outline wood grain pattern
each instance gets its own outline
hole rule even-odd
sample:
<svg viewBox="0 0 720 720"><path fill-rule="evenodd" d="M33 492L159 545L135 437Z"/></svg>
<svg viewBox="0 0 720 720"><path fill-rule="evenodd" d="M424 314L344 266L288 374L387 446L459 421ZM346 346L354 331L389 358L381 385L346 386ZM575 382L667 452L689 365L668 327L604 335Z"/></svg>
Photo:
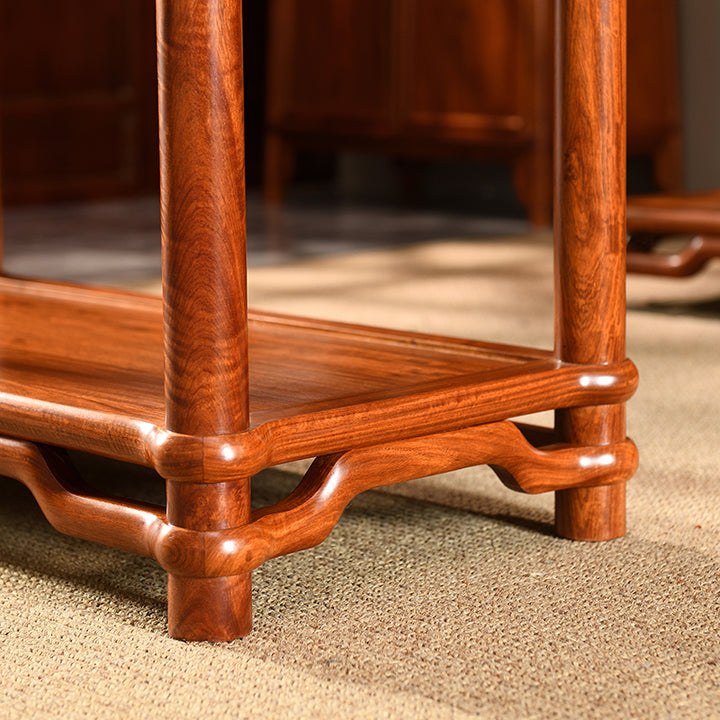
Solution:
<svg viewBox="0 0 720 720"><path fill-rule="evenodd" d="M407 396L370 405L359 405L263 424L240 440L238 447L245 440L262 444L258 452L264 452L263 465L271 465L280 462L279 458L296 459L374 443L424 435L442 430L506 419L552 407L571 407L597 401L600 395L606 396L608 402L622 402L632 396L637 382L636 370L630 362L615 367L587 368L587 374L578 368L524 368L524 372L494 379L489 378L476 386L470 384L444 388L439 392ZM206 441L205 469L207 478L236 466L245 469L248 456L232 450L225 438ZM311 446L316 452L307 454Z"/></svg>
<svg viewBox="0 0 720 720"><path fill-rule="evenodd" d="M157 3L158 72L160 128L161 219L163 269L165 426L170 431L199 436L244 432L249 424L248 358L248 331L247 327L242 26L242 2L216 3L211 0L176 0ZM227 640L246 634L251 629L250 575L189 581L169 575L168 606L170 635L185 639ZM167 509L169 522L192 530L225 529L248 521L250 506L249 478L231 479L214 485L177 483L167 476Z"/></svg>
<svg viewBox="0 0 720 720"><path fill-rule="evenodd" d="M637 370L624 354L625 195L624 178L624 2L616 0L559 0L558 165L556 256L557 330L554 352L259 313L247 314L245 296L241 6L204 0L159 1L158 38L162 172L163 299L0 277L0 435L0 470L28 485L49 518L61 531L156 558L168 572L168 615L171 636L195 640L228 640L248 633L251 626L250 572L268 558L317 544L330 532L349 500L364 489L476 464L490 463L509 487L527 492L557 491L556 527L560 534L581 539L606 539L624 532L624 486L637 464L637 451L625 433L624 405L637 385ZM166 509L96 495L83 485L61 452L47 445L79 449L156 467L167 483ZM296 491L277 505L251 513L248 476L284 459L318 458ZM518 415L557 409L554 430L520 427L508 421Z"/></svg>
<svg viewBox="0 0 720 720"><path fill-rule="evenodd" d="M165 314L165 380L168 430L197 435L212 435L245 430L248 416L246 292L242 21L241 2L219 4L208 1L184 0L158 3L158 42L161 179L161 220L163 251L163 290Z"/></svg>
<svg viewBox="0 0 720 720"><path fill-rule="evenodd" d="M402 482L429 474L442 473L481 463L489 463L499 469L504 482L514 489L534 493L588 485L625 483L637 468L637 450L630 440L603 447L556 445L535 449L513 423L502 422L378 446L364 448L318 458L296 490L284 501L254 512L250 523L246 526L218 533L205 533L202 547L204 571L222 575L252 570L270 558L308 548L318 544L329 535L350 500L358 494L369 489ZM181 572L198 572L197 545L174 530L165 537L157 557L164 566L182 567Z"/></svg>
<svg viewBox="0 0 720 720"><path fill-rule="evenodd" d="M503 419L559 406L570 407L592 402L616 403L626 401L635 389L638 374L630 362L591 366L558 364L547 351L252 312L249 323L251 424L248 431L226 435L198 436L166 430L163 415L161 302L156 298L4 278L0 283L0 398L0 432L153 466L166 478L217 482L253 474L266 466L289 460L346 450L356 446Z"/></svg>
<svg viewBox="0 0 720 720"><path fill-rule="evenodd" d="M624 535L626 531L626 492L623 484L560 490L555 494L555 527L558 535L576 540L591 541L610 540ZM556 411L556 428L563 441L573 444L588 444L611 445L625 437L625 405L608 405Z"/></svg>
<svg viewBox="0 0 720 720"><path fill-rule="evenodd" d="M104 497L84 483L62 452L49 446L40 446L14 439L0 438L0 472L4 475L22 482L32 493L45 516L54 528L65 534L153 558L157 539L166 523L164 508L142 503L132 503L128 500Z"/></svg>
<svg viewBox="0 0 720 720"><path fill-rule="evenodd" d="M616 363L625 359L626 138L626 2L622 0L558 0L556 6L557 29L555 230L556 236L556 354L561 361L577 363ZM556 494L556 529L561 536L596 541L621 536L625 531L625 496L623 488L568 490ZM567 442L583 444L615 443L625 437L624 405L558 410L556 426Z"/></svg>
<svg viewBox="0 0 720 720"><path fill-rule="evenodd" d="M319 457L294 492L277 504L256 510L246 519L240 515L230 516L218 507L231 511L243 505L227 494L244 491L234 483L186 486L186 493L211 494L186 505L192 509L199 504L207 508L200 522L199 516L185 517L176 509L174 518L158 507L100 496L83 484L65 457L54 448L14 440L0 439L0 471L28 486L51 524L61 532L155 558L171 575L170 593L175 593L182 609L181 618L171 618L171 633L189 639L207 635L219 640L249 631L249 626L237 627L250 617L243 613L231 613L236 621L229 626L226 615L218 627L207 610L211 594L246 596L248 573L270 558L318 545L330 534L351 499L366 490L488 462L511 489L533 493L601 484L609 486L629 480L637 466L637 450L630 440L604 446L586 447L554 443L537 449L525 437L553 435L546 430L501 422ZM226 613L235 606L235 601L214 609ZM234 583L227 579L237 575L241 581ZM186 577L193 580L185 589L183 583Z"/></svg>

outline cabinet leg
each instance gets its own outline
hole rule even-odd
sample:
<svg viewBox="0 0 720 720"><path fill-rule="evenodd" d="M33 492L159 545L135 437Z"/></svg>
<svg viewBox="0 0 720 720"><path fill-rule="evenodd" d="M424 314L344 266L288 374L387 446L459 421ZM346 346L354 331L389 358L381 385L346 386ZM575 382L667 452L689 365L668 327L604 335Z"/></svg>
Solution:
<svg viewBox="0 0 720 720"><path fill-rule="evenodd" d="M252 626L251 593L251 574L247 573L238 576L222 577L193 577L168 575L168 617L169 633L172 637L186 640L229 641L249 633ZM250 493L249 478L225 483L199 484L167 481L167 521L174 525L202 532L238 527L248 522L250 515Z"/></svg>

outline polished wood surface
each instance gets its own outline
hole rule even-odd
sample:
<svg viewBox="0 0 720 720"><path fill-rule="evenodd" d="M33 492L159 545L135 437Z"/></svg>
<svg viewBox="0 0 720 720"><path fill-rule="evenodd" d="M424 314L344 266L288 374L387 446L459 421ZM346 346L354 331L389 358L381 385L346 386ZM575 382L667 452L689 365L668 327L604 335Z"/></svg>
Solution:
<svg viewBox="0 0 720 720"><path fill-rule="evenodd" d="M693 275L703 269L710 260L720 257L720 190L695 193L647 195L628 198L627 217L627 228L629 237L627 266L628 272L681 277ZM659 239L668 236L689 236L684 247L672 253L652 252Z"/></svg>
<svg viewBox="0 0 720 720"><path fill-rule="evenodd" d="M547 226L551 223L552 185L553 1L541 0L271 0L270 5L268 104L265 192L267 200L278 204L291 177L295 152L304 149L366 151L398 157L451 158L512 162L516 194L534 223ZM676 0L629 0L627 6L629 31L628 92L628 147L632 156L649 161L653 181L663 190L676 190L681 186L682 168L681 127L678 68Z"/></svg>
<svg viewBox="0 0 720 720"><path fill-rule="evenodd" d="M251 630L251 571L270 558L311 547L328 535L352 497L367 489L478 464L489 464L508 488L523 492L557 492L557 532L573 539L598 540L616 537L624 531L624 487L637 465L637 450L625 434L624 405L636 388L637 372L624 347L625 185L624 106L624 3L617 0L558 0L559 27L557 121L556 346L549 351L247 311L245 289L241 5L198 0L160 1L157 12L162 202L163 298L0 277L0 471L28 486L48 519L62 532L155 558L168 573L168 614L170 635L189 640L230 640ZM77 449L153 467L167 482L166 508L99 495L84 485L61 448ZM278 504L251 512L249 476L280 461L315 458L297 489ZM555 428L520 425L514 417L556 409Z"/></svg>
<svg viewBox="0 0 720 720"><path fill-rule="evenodd" d="M217 481L229 472L249 474L279 462L347 449L354 445L421 434L431 428L444 429L564 406L584 405L601 387L609 403L629 399L638 380L633 365L559 365L548 351L253 312L249 316L250 423L248 432L195 434L171 430L165 423L163 381L162 300L126 293L3 278L0 283L0 395L2 399L1 430L12 435L155 466L161 473ZM171 458L176 451L186 458L194 455L193 437L202 437L206 464L201 475L192 475L191 468L174 467Z"/></svg>
<svg viewBox="0 0 720 720"><path fill-rule="evenodd" d="M720 236L720 191L714 190L704 192L632 196L627 199L627 225L629 233L684 234L703 234Z"/></svg>
<svg viewBox="0 0 720 720"><path fill-rule="evenodd" d="M687 277L695 274L700 271L712 260L720 257L720 237L696 236L690 239L683 249L670 253L655 253L645 247L639 249L631 245L628 250L627 272L675 277Z"/></svg>
<svg viewBox="0 0 720 720"><path fill-rule="evenodd" d="M194 436L216 436L247 431L249 423L247 300L246 295L246 221L245 212L242 23L242 2L216 4L209 0L181 0L158 5L157 19L160 132L162 262L164 323L165 425L168 431ZM228 640L248 633L252 626L250 575L234 573L229 577L188 579L171 573L169 577L168 606L170 634L183 639ZM223 530L246 524L250 516L250 479L227 476L223 483L180 483L166 475L168 522L195 531Z"/></svg>
<svg viewBox="0 0 720 720"><path fill-rule="evenodd" d="M269 559L317 545L331 533L349 502L360 492L432 474L448 472L480 463L489 463L508 487L523 492L537 493L569 487L580 489L600 483L606 489L625 483L637 469L638 455L633 442L627 439L612 445L588 447L558 443L536 448L525 436L536 434L552 441L555 435L537 428L501 422L318 457L298 486L284 501L253 511L245 523L220 528L210 512L203 526L193 528L173 521L161 507L103 496L84 485L64 456L56 449L16 440L0 439L0 472L21 482L30 489L47 518L56 529L78 537L155 558L178 584L190 580L192 603L185 601L185 609L193 616L192 627L186 629L194 635L210 635L209 623L199 618L212 604L212 584L205 586L206 597L195 597L205 581L215 581L231 577L243 577ZM212 639L225 639L215 629ZM87 523L87 514L93 515L95 522Z"/></svg>
<svg viewBox="0 0 720 720"><path fill-rule="evenodd" d="M577 363L616 363L625 358L625 269L626 154L625 138L626 116L626 18L624 5L613 0L566 0L557 4L558 29L556 95L556 188L555 192L556 272L556 354L561 361ZM623 486L565 490L556 494L556 527L559 534L576 539L609 539L625 534L625 494ZM558 410L556 423L564 438L570 443L601 444L618 442L625 437L625 411L623 405L601 406Z"/></svg>

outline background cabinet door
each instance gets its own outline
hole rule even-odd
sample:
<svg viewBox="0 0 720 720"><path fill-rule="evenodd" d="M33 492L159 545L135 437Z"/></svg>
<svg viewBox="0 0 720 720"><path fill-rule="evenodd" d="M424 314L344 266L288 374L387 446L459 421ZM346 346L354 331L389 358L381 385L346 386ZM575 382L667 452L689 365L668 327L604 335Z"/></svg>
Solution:
<svg viewBox="0 0 720 720"><path fill-rule="evenodd" d="M425 157L457 156L481 159L501 159L513 164L516 193L534 223L547 224L550 218L552 185L553 68L554 0L273 0L270 25L269 129L265 160L265 194L269 202L280 202L291 168L294 148L313 146L333 151L358 148L394 155ZM675 189L681 180L680 112L678 86L676 0L628 0L629 154L640 158L642 183L654 181L659 189ZM645 173L645 159L650 159L650 173Z"/></svg>
<svg viewBox="0 0 720 720"><path fill-rule="evenodd" d="M360 2L338 2L334 0L274 0L271 4L271 18L270 83L273 89L269 99L268 116L269 123L287 125L310 132L333 132L346 133L360 130L372 132L386 132L392 116L391 26L393 15L392 0L364 0Z"/></svg>
<svg viewBox="0 0 720 720"><path fill-rule="evenodd" d="M398 56L404 130L431 146L443 143L449 153L458 144L464 155L485 158L505 155L513 164L516 193L535 223L548 224L550 219L552 161L551 156L552 79L551 4L545 0L407 0L403 3L402 32L397 34L400 46Z"/></svg>
<svg viewBox="0 0 720 720"><path fill-rule="evenodd" d="M0 97L4 194L8 201L38 201L109 195L137 191L153 185L157 176L157 93L156 89L154 4L145 0L58 0L42 4L0 0Z"/></svg>
<svg viewBox="0 0 720 720"><path fill-rule="evenodd" d="M497 140L497 132L519 135L526 129L528 108L523 97L522 78L527 66L523 55L532 52L534 41L532 30L532 9L529 17L523 0L415 0L406 4L402 36L398 39L403 46L400 56L403 97L404 120L409 129L443 137L479 141L484 133Z"/></svg>
<svg viewBox="0 0 720 720"><path fill-rule="evenodd" d="M652 159L652 169L656 185L662 190L677 190L681 188L683 175L682 128L680 95L678 29L676 0L628 0L627 134L629 154L647 156Z"/></svg>
<svg viewBox="0 0 720 720"><path fill-rule="evenodd" d="M548 222L550 205L552 69L550 0L276 0L272 1L269 28L270 56L268 130L265 161L265 199L278 203L292 171L294 148L306 146L330 149L363 148L396 155L433 156L454 155L463 157L511 159L515 166L516 189L536 223Z"/></svg>

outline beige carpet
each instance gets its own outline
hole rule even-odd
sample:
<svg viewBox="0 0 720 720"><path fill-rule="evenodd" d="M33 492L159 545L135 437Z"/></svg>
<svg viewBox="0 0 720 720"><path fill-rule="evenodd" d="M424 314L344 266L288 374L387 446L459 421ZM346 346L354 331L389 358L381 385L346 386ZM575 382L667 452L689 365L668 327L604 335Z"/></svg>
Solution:
<svg viewBox="0 0 720 720"><path fill-rule="evenodd" d="M641 387L629 407L629 428L642 453L641 466L629 489L629 533L624 539L600 545L557 540L551 533L552 497L525 497L508 491L483 467L364 494L354 501L330 538L319 548L269 562L254 574L255 630L249 638L226 645L186 644L165 637L165 577L152 561L64 537L48 528L25 489L0 479L0 592L0 718L720 718L720 263L691 281L629 278L628 350L641 371ZM253 270L250 282L252 304L265 308L516 343L551 345L551 252L546 237L473 242L455 241ZM96 480L123 492L159 499L162 485L148 472L81 457L82 464ZM297 480L297 466L264 472L256 481L257 502L264 504L284 496Z"/></svg>

